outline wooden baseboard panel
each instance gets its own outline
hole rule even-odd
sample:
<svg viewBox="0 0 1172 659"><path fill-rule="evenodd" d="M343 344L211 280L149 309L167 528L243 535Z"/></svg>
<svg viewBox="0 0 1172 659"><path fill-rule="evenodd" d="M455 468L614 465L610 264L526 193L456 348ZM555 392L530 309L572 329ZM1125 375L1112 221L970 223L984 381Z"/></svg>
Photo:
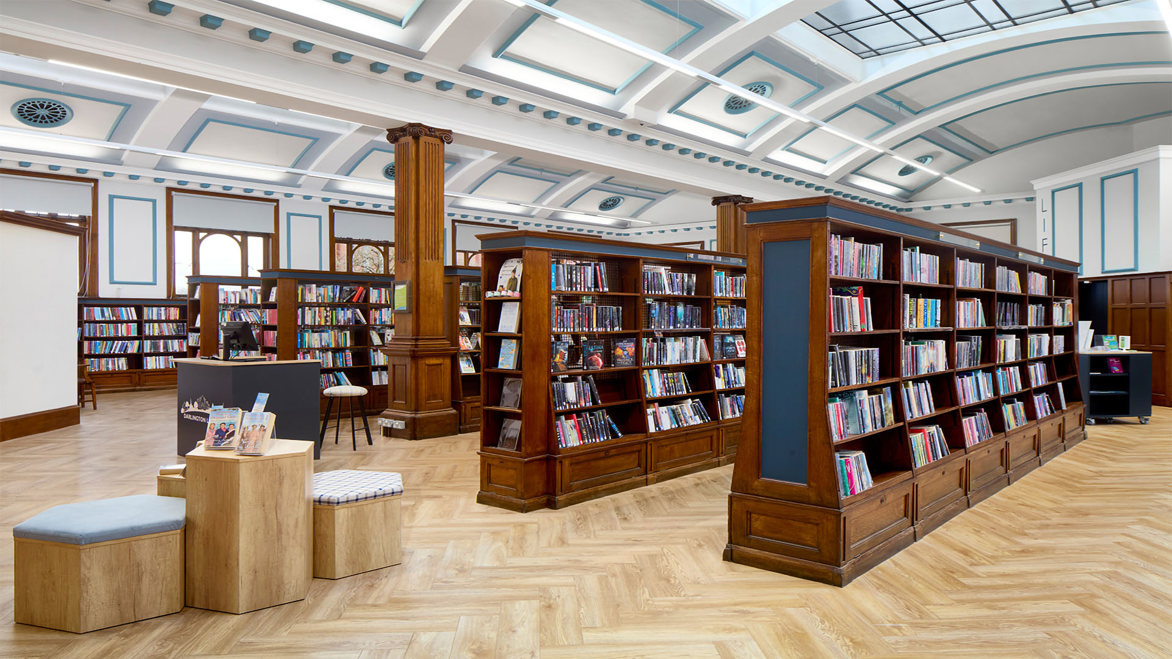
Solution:
<svg viewBox="0 0 1172 659"><path fill-rule="evenodd" d="M26 414L0 419L0 442L79 424L80 420L80 408L75 405L61 408Z"/></svg>

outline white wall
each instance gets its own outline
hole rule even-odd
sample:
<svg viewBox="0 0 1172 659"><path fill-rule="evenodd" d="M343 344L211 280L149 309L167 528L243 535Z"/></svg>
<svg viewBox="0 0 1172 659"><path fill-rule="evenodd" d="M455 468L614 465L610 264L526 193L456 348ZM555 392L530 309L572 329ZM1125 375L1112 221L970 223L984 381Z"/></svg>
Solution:
<svg viewBox="0 0 1172 659"><path fill-rule="evenodd" d="M996 220L1014 220L1017 226L1017 245L1027 249L1040 251L1034 229L1035 220L1034 205L1023 201L1017 201L1007 204L998 199L987 204L983 202L973 202L967 207L960 204L951 204L951 209L933 205L930 210L925 211L921 207L905 214L910 217L934 223L970 222ZM1002 229L983 230L977 227L961 227L965 231L1004 242L1010 242Z"/></svg>
<svg viewBox="0 0 1172 659"><path fill-rule="evenodd" d="M0 317L0 366L7 375L0 378L0 419L76 405L77 349L77 238L69 235L0 222ZM35 342L36 349L28 349Z"/></svg>
<svg viewBox="0 0 1172 659"><path fill-rule="evenodd" d="M1082 261L1082 276L1131 272L1148 272L1172 269L1172 146L1159 146L1034 181L1038 240L1052 247L1046 251L1060 257Z"/></svg>

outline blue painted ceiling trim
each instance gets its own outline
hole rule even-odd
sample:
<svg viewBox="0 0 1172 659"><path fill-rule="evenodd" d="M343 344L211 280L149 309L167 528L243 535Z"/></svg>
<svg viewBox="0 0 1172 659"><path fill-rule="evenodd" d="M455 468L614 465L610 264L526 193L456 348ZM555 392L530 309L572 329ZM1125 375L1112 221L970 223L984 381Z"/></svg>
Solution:
<svg viewBox="0 0 1172 659"><path fill-rule="evenodd" d="M855 103L831 115L824 120L829 124L836 118L852 109L856 108L864 111L887 123L887 127L879 129L864 137L864 139L870 139L890 129L896 122L890 120L874 111ZM808 129L784 147L783 150L825 164L835 160L857 147L853 144L825 161L804 153L797 149L790 148L795 144L818 129L817 127Z"/></svg>
<svg viewBox="0 0 1172 659"><path fill-rule="evenodd" d="M957 133L949 126L968 118L1002 107L1036 98L1086 89L1109 87L1140 85L1172 85L1168 82L1130 82L1126 83L1111 83L1096 85L1086 85L1032 95L1009 101L975 111L940 125L941 129L959 138L990 155L1047 138L1051 137L1089 129L1126 124L1141 120L1172 114L1172 110L1144 115L1116 122L1111 122L1064 130L1029 139L1018 143L990 150L968 138Z"/></svg>
<svg viewBox="0 0 1172 659"><path fill-rule="evenodd" d="M637 192L644 192L652 194L667 196L678 191L676 189L660 190L649 188L629 185L616 180L616 176L610 176L599 182L599 185L606 185L624 189L624 195L626 190L634 190Z"/></svg>
<svg viewBox="0 0 1172 659"><path fill-rule="evenodd" d="M876 93L877 96L890 102L914 115L917 115L965 97L999 87L1034 78L1075 71L1122 66L1164 65L1172 63L1167 61L1106 63L1098 65L1058 69L1025 76L1007 79L999 83L978 88L915 111L894 98L887 96L889 92L918 79L977 60L1009 52L1064 42L1090 39L1142 35L1164 34L1156 31L1108 33L1049 40L995 51L967 58L935 68L897 83Z"/></svg>
<svg viewBox="0 0 1172 659"><path fill-rule="evenodd" d="M577 170L567 173L561 171L550 169L546 169L524 164L518 161L524 160L522 156L518 156L507 162L505 165L529 170L530 171L536 171L543 174L559 176L568 178L585 173L584 170Z"/></svg>
<svg viewBox="0 0 1172 659"><path fill-rule="evenodd" d="M308 139L309 142L287 167L296 167L308 152L320 141L320 137L248 124L209 117L204 119L200 125L194 132L185 146L179 150L187 153L194 142L209 124L216 123L299 138Z"/></svg>
<svg viewBox="0 0 1172 659"><path fill-rule="evenodd" d="M563 184L565 181L554 180L512 171L498 169L490 172L482 178L469 190L468 194L472 194L491 178L498 174L506 174L546 182L551 184L549 188L542 192L535 198L525 203L533 203L558 186Z"/></svg>
<svg viewBox="0 0 1172 659"><path fill-rule="evenodd" d="M538 13L534 12L521 26L516 32L512 35L493 53L493 57L509 61L557 77L614 95L618 94L652 66L650 62L636 71L632 76L613 89L592 81L576 77L530 62L508 55L506 51L524 31L528 29L542 16ZM644 3L679 21L692 26L690 30L661 52L665 54L669 53L703 29L703 25L675 12L652 0L640 0ZM544 0L546 5L553 6L557 0Z"/></svg>
<svg viewBox="0 0 1172 659"><path fill-rule="evenodd" d="M910 195L915 193L939 181L941 177L931 177L928 181L913 189L909 189L892 182L882 180L859 172L872 163L882 158L891 156L880 154L869 160L852 171L851 174L905 191ZM961 158L966 161L942 173L950 174L973 162L973 159L923 135L917 135L895 146L892 150L897 150L903 146L917 139L922 139ZM908 159L914 159L914 155Z"/></svg>
<svg viewBox="0 0 1172 659"><path fill-rule="evenodd" d="M804 81L814 86L813 90L789 104L788 107L794 107L825 90L825 86L795 71L756 51L752 50L719 72L717 76L722 77L729 72L750 58L755 57L764 61L778 69ZM746 139L777 118L780 113L773 113L759 125L745 133L741 133L726 126L720 125L678 110L690 100L711 84L704 82L669 110L669 113L684 117L737 136Z"/></svg>
<svg viewBox="0 0 1172 659"><path fill-rule="evenodd" d="M343 0L323 0L326 2L391 24L401 28L405 27L414 14L422 4L424 0L418 0L406 11L402 17L396 20L390 16L376 13L361 7L355 6Z"/></svg>
<svg viewBox="0 0 1172 659"><path fill-rule="evenodd" d="M111 105L120 106L122 109L112 122L111 127L104 140L109 142L132 105L128 103L63 91L59 89L50 89L8 81L0 81L0 84L26 89L38 91L44 93L62 96L67 96Z"/></svg>

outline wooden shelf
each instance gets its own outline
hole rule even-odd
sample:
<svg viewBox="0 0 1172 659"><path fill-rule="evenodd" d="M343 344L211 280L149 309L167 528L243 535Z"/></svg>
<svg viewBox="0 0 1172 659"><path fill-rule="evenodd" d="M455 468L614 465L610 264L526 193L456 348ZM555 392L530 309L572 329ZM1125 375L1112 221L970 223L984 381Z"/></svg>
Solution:
<svg viewBox="0 0 1172 659"><path fill-rule="evenodd" d="M742 296L711 296L715 270L736 277L744 276L743 256L721 254L710 255L721 263L697 259L694 250L592 238L521 231L493 234L482 239L482 288L494 286L507 259L522 259L519 329L516 333L483 332L483 352L494 359L506 338L519 340L520 369L506 374L521 379L523 417L518 451L497 450L503 419L519 415L482 408L480 502L521 511L568 505L731 461L740 433L740 419L719 420L718 395L712 387L712 360L662 365L605 366L600 369L550 370L551 342L566 334L572 339L570 358L577 361L581 337L605 345L605 364L613 364L615 341L633 338L638 350L640 339L692 337L705 342L710 354L717 354L711 338L718 308L723 314L728 304L745 305ZM551 315L551 298L568 307L584 296L622 309L622 329L556 330ZM698 402L711 422L650 433L645 406L677 403L689 399ZM607 428L612 422L624 436L565 448L558 447L557 419L575 414L581 427L584 417ZM552 384L560 377L592 377L604 403L562 410L554 409ZM667 300L699 307L699 327L645 328L650 304ZM644 291L644 265L695 275L696 295L653 293ZM646 397L641 375L651 369L687 373L692 393ZM571 267L585 267L597 275L601 266L611 291L551 290L551 272L557 272L558 281L582 282ZM499 400L502 373L486 368L479 384L487 400ZM481 323L493 328L500 318L500 305L483 304ZM744 333L743 327L719 331Z"/></svg>
<svg viewBox="0 0 1172 659"><path fill-rule="evenodd" d="M1084 437L1084 411L1069 404L1068 409L1005 432L1001 405L1011 399L1024 404L1028 419L1031 394L1061 388L1069 403L1082 398L1066 360L1060 361L1064 379L958 406L958 377L1033 362L1056 364L1049 356L903 375L901 339L937 339L945 348L949 365L955 362L958 333L984 336L978 360L996 349L991 333L1010 333L1024 342L1026 332L1047 333L1054 327L1003 326L910 328L864 332L829 332L824 329L833 288L850 285L872 287L872 312L878 328L900 323L898 291L921 293L945 302L943 322L956 319L946 307L960 297L979 298L987 314L997 299L1021 306L1027 294L939 283L899 282L905 250L912 250L938 270L940 282L954 282L959 258L980 265L984 272L976 282L992 281L998 265L1021 273L1040 272L1063 291L1076 289L1078 265L1049 255L1031 254L1028 261L1006 257L1022 249L833 197L745 204L749 265L748 307L763 315L765 322L745 330L749 353L768 355L768 364L747 360L746 414L741 425L745 460L737 461L730 498L728 560L842 586L1008 484L1031 465L1040 465ZM926 382L938 406L930 413L905 419L897 412L895 425L837 440L831 435L827 407L830 397L849 402L856 393L892 389L892 399L899 398L901 383ZM879 350L877 382L829 388L828 349L835 343ZM885 275L883 280L829 276L830 258L848 257L851 242ZM938 427L949 450L941 459L914 468L916 451L908 427ZM993 438L966 448L962 418L980 409L988 413ZM862 467L871 473L873 486L850 496L844 487ZM795 315L813 322L783 322Z"/></svg>

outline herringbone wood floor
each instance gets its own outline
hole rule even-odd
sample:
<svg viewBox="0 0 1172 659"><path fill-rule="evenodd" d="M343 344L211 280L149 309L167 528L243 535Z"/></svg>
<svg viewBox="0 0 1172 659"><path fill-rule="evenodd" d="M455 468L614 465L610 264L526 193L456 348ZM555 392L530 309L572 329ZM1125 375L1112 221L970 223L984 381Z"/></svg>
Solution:
<svg viewBox="0 0 1172 659"><path fill-rule="evenodd" d="M1089 439L841 589L723 562L730 466L556 511L517 514L475 504L478 470L474 434L420 441L377 439L375 448L328 444L317 469L368 468L401 471L406 485L402 565L333 582L315 579L307 600L240 616L190 609L174 615L79 636L13 624L11 526L55 503L153 492L156 466L174 461L174 391L100 396L100 412L86 411L78 427L0 443L0 631L0 655L97 657L218 655L283 656L297 654L345 657L592 657L773 657L975 656L1172 657L1172 410L1159 408L1150 426L1126 423L1091 427Z"/></svg>

